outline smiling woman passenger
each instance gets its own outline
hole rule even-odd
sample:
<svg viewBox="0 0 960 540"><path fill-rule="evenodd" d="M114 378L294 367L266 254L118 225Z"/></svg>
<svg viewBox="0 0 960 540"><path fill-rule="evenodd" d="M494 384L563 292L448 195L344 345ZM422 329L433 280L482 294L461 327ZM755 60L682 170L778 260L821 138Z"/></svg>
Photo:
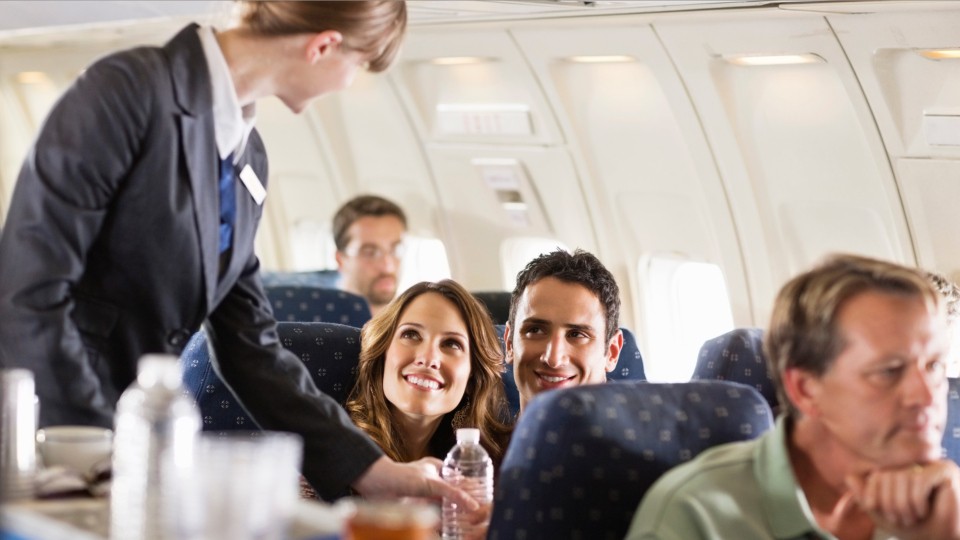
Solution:
<svg viewBox="0 0 960 540"><path fill-rule="evenodd" d="M426 457L443 458L455 443L454 430L463 427L480 428L482 442L497 467L506 447L510 428L504 420L508 416L501 376L503 369L502 352L489 316L482 306L459 284L451 280L436 282L421 282L408 289L363 328L358 378L346 405L351 418L394 460L406 462Z"/></svg>

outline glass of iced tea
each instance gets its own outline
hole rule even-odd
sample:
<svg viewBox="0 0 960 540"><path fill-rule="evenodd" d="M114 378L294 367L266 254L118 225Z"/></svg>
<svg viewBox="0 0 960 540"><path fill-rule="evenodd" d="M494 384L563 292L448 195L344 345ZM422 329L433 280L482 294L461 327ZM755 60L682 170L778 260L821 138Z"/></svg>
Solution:
<svg viewBox="0 0 960 540"><path fill-rule="evenodd" d="M369 499L353 498L350 502L353 506L345 525L344 540L434 540L438 539L439 521L439 510L435 505L425 500L408 498L396 500Z"/></svg>

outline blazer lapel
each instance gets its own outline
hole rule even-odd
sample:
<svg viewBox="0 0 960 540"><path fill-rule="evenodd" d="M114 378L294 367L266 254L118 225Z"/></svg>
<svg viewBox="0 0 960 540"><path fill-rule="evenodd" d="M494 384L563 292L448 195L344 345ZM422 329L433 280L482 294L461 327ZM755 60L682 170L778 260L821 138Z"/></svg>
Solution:
<svg viewBox="0 0 960 540"><path fill-rule="evenodd" d="M192 194L194 213L201 251L200 256L204 280L207 309L211 309L216 291L219 267L219 207L218 198L219 158L217 154L212 108L212 93L209 71L197 31L199 25L191 24L182 30L163 47L168 56L175 97L180 108L181 150L184 157Z"/></svg>
<svg viewBox="0 0 960 540"><path fill-rule="evenodd" d="M201 246L201 261L205 287L207 306L213 306L217 285L219 266L219 218L218 185L216 181L218 177L218 157L215 150L209 148L214 137L211 118L199 119L184 114L180 119L182 135L182 150L185 157L193 196L194 216Z"/></svg>

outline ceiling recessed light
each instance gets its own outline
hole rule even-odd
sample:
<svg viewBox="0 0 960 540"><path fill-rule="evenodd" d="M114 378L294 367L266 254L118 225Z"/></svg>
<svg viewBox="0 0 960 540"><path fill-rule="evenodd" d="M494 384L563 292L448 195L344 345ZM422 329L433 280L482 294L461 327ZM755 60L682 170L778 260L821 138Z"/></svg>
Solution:
<svg viewBox="0 0 960 540"><path fill-rule="evenodd" d="M826 61L817 54L809 53L801 54L787 54L777 55L755 54L738 54L722 55L723 60L734 65L745 66L796 65L794 64L801 64L822 63Z"/></svg>

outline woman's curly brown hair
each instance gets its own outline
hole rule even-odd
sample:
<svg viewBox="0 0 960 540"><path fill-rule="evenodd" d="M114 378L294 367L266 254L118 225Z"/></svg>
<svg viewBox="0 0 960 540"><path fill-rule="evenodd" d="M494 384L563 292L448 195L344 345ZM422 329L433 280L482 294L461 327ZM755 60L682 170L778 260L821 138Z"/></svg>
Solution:
<svg viewBox="0 0 960 540"><path fill-rule="evenodd" d="M346 403L347 410L354 422L362 429L395 461L406 462L419 458L408 453L395 426L391 412L393 406L386 398L383 384L386 353L394 337L402 313L415 298L428 293L440 294L454 304L464 319L468 331L471 371L463 397L452 415L448 414L444 418L458 417L463 423L454 427L474 427L481 430L481 442L495 463L499 463L505 451L511 428L505 421L508 415L507 406L501 375L505 371L502 349L487 311L474 297L459 284L450 279L437 282L421 282L409 288L364 326L361 333L361 348L357 380Z"/></svg>

